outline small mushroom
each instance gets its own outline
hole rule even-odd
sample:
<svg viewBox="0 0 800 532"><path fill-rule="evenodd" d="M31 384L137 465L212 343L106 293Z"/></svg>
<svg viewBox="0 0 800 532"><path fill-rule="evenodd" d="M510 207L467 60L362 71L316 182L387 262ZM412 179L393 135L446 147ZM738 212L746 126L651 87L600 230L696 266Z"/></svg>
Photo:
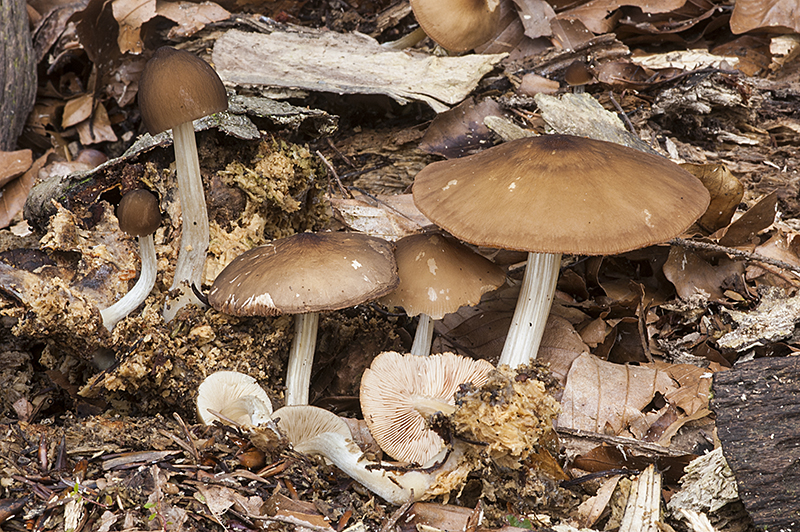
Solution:
<svg viewBox="0 0 800 532"><path fill-rule="evenodd" d="M343 309L382 296L398 285L395 260L389 243L379 238L356 233L301 233L249 250L232 261L216 278L209 293L209 304L220 312L238 316L295 314L295 334L289 357L286 384L286 405L308 404L309 386L318 326L319 312Z"/></svg>
<svg viewBox="0 0 800 532"><path fill-rule="evenodd" d="M417 464L426 464L444 448L444 442L437 433L428 427L427 419L438 411L450 416L455 410L454 396L460 385L469 382L479 387L486 383L490 372L494 370L494 365L484 360L475 360L451 353L436 354L425 357L393 352L384 352L377 356L363 374L359 394L362 411L369 430L382 450L398 461Z"/></svg>
<svg viewBox="0 0 800 532"><path fill-rule="evenodd" d="M141 262L141 268L139 278L132 289L121 299L109 307L100 311L104 326L111 332L117 323L140 305L150 293L155 283L157 272L157 261L153 237L154 233L161 223L161 215L159 208L158 200L155 195L145 189L137 189L126 193L122 198L117 209L120 230L138 238Z"/></svg>
<svg viewBox="0 0 800 532"><path fill-rule="evenodd" d="M217 412L226 418L242 426L257 426L270 419L272 412L272 406L268 395L253 377L236 371L218 371L205 378L198 388L198 394L196 402L198 418L205 425L210 425L216 420L226 421L212 412Z"/></svg>
<svg viewBox="0 0 800 532"><path fill-rule="evenodd" d="M433 40L445 49L452 52L464 52L472 49L488 41L496 35L500 20L500 0L411 0L411 4L415 17L426 34Z"/></svg>
<svg viewBox="0 0 800 532"><path fill-rule="evenodd" d="M226 110L228 106L226 91L217 73L204 61L188 52L167 47L160 47L146 64L139 82L138 97L143 123L150 134L155 135L172 128L176 165L176 176L181 207L182 225L181 246L179 252L171 290L178 290L180 294L167 302L164 313L165 320L170 321L181 308L188 304L203 305L192 290L192 285L200 287L209 241L209 223L193 125L193 121L211 114Z"/></svg>
<svg viewBox="0 0 800 532"><path fill-rule="evenodd" d="M321 455L349 476L388 502L398 506L406 503L410 500L419 500L427 496L441 474L450 472L456 467L461 454L453 451L441 467L431 470L417 470L387 469L379 463L372 463L364 459L363 454L353 439L345 422L334 414L322 409L307 405L286 406L274 412L273 417L281 431L284 432L295 450L302 453ZM444 459L446 453L442 452L437 458Z"/></svg>
<svg viewBox="0 0 800 532"><path fill-rule="evenodd" d="M594 78L588 66L584 61L576 60L567 67L564 76L565 82L572 88L574 93L583 93L585 85L592 83Z"/></svg>
<svg viewBox="0 0 800 532"><path fill-rule="evenodd" d="M698 179L668 159L612 143L565 135L548 135L508 142L468 157L432 163L417 174L413 187L414 204L433 222L458 238L472 244L528 252L528 261L516 308L499 363L516 367L535 359L548 316L560 268L561 254L603 255L621 253L666 241L682 233L704 213L710 201L710 194Z"/></svg>
<svg viewBox="0 0 800 532"><path fill-rule="evenodd" d="M442 319L445 314L454 312L463 306L477 304L484 293L497 288L505 281L505 275L500 267L453 239L439 234L418 234L405 237L396 242L395 254L400 282L398 287L380 300L384 305L403 307L409 316L420 315L411 353L418 355L428 355L430 351L434 320Z"/></svg>

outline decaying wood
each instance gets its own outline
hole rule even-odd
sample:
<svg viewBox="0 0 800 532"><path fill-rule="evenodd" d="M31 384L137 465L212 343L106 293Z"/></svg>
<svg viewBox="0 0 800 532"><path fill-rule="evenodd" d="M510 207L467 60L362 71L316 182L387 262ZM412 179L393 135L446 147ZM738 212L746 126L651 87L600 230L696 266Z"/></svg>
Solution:
<svg viewBox="0 0 800 532"><path fill-rule="evenodd" d="M346 34L292 27L292 31L274 31L268 34L254 34L231 29L216 41L213 53L213 62L223 82L249 87L281 87L342 94L384 94L403 104L416 100L425 102L439 113L467 97L482 77L492 69L506 54L441 57L410 51L396 51L383 47L370 37L356 33Z"/></svg>
<svg viewBox="0 0 800 532"><path fill-rule="evenodd" d="M0 48L0 87L4 91L0 101L0 122L3 126L0 130L0 152L13 150L28 116L34 105L37 83L36 66L28 23L25 0L4 0L0 5L0 33L3 37L3 44Z"/></svg>
<svg viewBox="0 0 800 532"><path fill-rule="evenodd" d="M761 358L735 365L731 370L714 373L712 408L715 412L718 433L726 460L735 474L741 499L758 528L766 530L800 531L800 510L797 494L800 489L800 448L797 444L797 428L800 423L800 357Z"/></svg>

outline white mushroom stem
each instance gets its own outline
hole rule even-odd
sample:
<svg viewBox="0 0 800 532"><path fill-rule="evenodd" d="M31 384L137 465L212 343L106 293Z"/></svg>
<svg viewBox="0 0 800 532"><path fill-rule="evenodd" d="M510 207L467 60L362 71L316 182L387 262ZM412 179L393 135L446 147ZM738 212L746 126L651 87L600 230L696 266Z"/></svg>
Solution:
<svg viewBox="0 0 800 532"><path fill-rule="evenodd" d="M560 268L561 254L529 253L527 264L515 311L498 365L509 365L512 369L536 359L553 299Z"/></svg>
<svg viewBox="0 0 800 532"><path fill-rule="evenodd" d="M422 356L428 356L430 353L432 338L434 330L432 318L428 314L420 313L417 328L411 350L411 354Z"/></svg>
<svg viewBox="0 0 800 532"><path fill-rule="evenodd" d="M132 289L121 299L111 306L100 311L104 326L111 332L117 323L140 305L150 293L155 283L157 272L157 263L153 235L138 237L141 262L141 269L139 278Z"/></svg>
<svg viewBox="0 0 800 532"><path fill-rule="evenodd" d="M417 29L406 35L396 40L383 43L382 46L392 50L402 50L413 47L426 38L428 36L420 26Z"/></svg>
<svg viewBox="0 0 800 532"><path fill-rule="evenodd" d="M441 472L457 465L459 453L453 452L442 467L434 472L412 471L390 471L380 468L380 464L372 463L364 459L360 450L353 440L335 432L325 432L295 446L295 450L308 454L318 454L323 456L346 474L389 503L399 506L411 500L420 500L434 483ZM440 453L436 458L441 459L444 455Z"/></svg>
<svg viewBox="0 0 800 532"><path fill-rule="evenodd" d="M413 408L427 419L438 412L441 412L446 415L451 415L455 412L456 408L455 406L446 401L417 394L412 394L411 399Z"/></svg>
<svg viewBox="0 0 800 532"><path fill-rule="evenodd" d="M318 329L319 313L308 313L295 315L295 334L289 356L286 381L286 405L308 405L309 396L310 380Z"/></svg>
<svg viewBox="0 0 800 532"><path fill-rule="evenodd" d="M181 242L171 290L180 290L180 295L167 301L164 312L164 321L170 321L182 307L191 304L204 306L191 289L193 284L199 289L202 284L202 279L209 241L209 230L208 217L202 180L200 171L193 124L190 120L177 126L172 129L176 164L176 174L181 207L182 225Z"/></svg>

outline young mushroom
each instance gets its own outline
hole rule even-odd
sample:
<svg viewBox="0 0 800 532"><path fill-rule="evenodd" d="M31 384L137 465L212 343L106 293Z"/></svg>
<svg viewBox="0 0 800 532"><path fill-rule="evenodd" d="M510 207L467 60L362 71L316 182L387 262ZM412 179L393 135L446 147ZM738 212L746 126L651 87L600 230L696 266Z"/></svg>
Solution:
<svg viewBox="0 0 800 532"><path fill-rule="evenodd" d="M204 61L188 52L167 47L160 47L146 64L139 82L138 100L143 123L150 134L155 135L172 128L176 165L176 177L181 207L182 225L181 242L171 290L177 290L179 295L168 300L164 312L165 320L170 321L183 306L190 304L203 305L192 290L192 286L200 287L209 243L209 230L207 210L194 132L193 121L211 114L226 110L228 106L226 91L217 73Z"/></svg>
<svg viewBox="0 0 800 532"><path fill-rule="evenodd" d="M384 352L377 356L363 374L359 394L361 409L370 432L383 451L398 461L415 464L426 464L444 448L444 442L435 431L429 428L427 420L438 411L450 416L455 410L455 394L461 384L471 383L478 387L486 383L495 366L484 360L475 360L451 353L436 354L425 357L393 352Z"/></svg>
<svg viewBox="0 0 800 532"><path fill-rule="evenodd" d="M141 268L139 278L132 289L121 299L109 307L100 311L103 323L107 330L112 331L115 325L141 304L150 293L155 283L157 272L157 261L153 237L154 233L161 223L161 214L159 208L158 200L155 195L145 189L137 189L126 193L122 198L117 209L120 230L138 238L141 262Z"/></svg>
<svg viewBox="0 0 800 532"><path fill-rule="evenodd" d="M502 269L455 240L440 234L418 234L405 237L396 242L395 254L400 282L397 288L380 299L383 305L402 307L409 316L420 315L411 352L417 355L429 355L433 330L433 320L438 320L464 306L477 304L484 293L497 288L506 280Z"/></svg>
<svg viewBox="0 0 800 532"><path fill-rule="evenodd" d="M440 467L429 470L413 470L391 469L382 467L380 463L372 463L366 460L358 446L353 440L349 430L344 421L334 414L323 409L307 405L286 406L274 412L273 417L281 431L284 432L295 450L302 453L321 455L349 476L391 504L399 506L411 500L418 500L444 492L446 488L439 492L431 492L441 475L446 475L457 468L461 452L452 452ZM443 452L437 458L444 459L447 453Z"/></svg>
<svg viewBox="0 0 800 532"><path fill-rule="evenodd" d="M249 250L232 261L216 278L209 293L209 304L220 312L237 316L295 314L295 334L289 356L286 383L286 405L302 405L308 403L309 387L320 312L347 308L381 296L395 288L399 282L396 271L396 265L390 244L382 239L356 233L301 233Z"/></svg>
<svg viewBox="0 0 800 532"><path fill-rule="evenodd" d="M230 420L242 426L258 426L271 419L272 409L272 404L266 392L253 377L239 372L231 371L218 371L205 378L198 388L198 393L196 404L198 419L205 425L210 425L217 420L225 421ZM221 414L222 418L218 417L214 412Z"/></svg>
<svg viewBox="0 0 800 532"><path fill-rule="evenodd" d="M458 238L476 245L527 251L528 260L516 308L499 363L515 367L536 358L558 278L561 254L604 255L621 253L666 241L682 233L705 212L710 200L710 194L697 178L665 158L612 143L565 135L549 135L507 142L471 156L429 164L416 176L413 188L415 205L432 221Z"/></svg>

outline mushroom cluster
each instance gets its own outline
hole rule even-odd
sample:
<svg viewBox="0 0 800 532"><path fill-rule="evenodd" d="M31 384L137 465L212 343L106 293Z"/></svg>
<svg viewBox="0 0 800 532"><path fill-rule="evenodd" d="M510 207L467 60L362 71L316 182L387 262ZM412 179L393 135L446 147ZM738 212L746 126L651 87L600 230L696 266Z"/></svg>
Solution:
<svg viewBox="0 0 800 532"><path fill-rule="evenodd" d="M528 252L528 261L516 308L499 363L515 367L535 359L546 322L560 269L561 254L596 255L616 254L663 242L681 234L704 213L710 201L709 192L695 176L665 158L612 143L565 135L548 135L508 142L467 157L432 163L417 174L413 187L414 204L433 222L459 239L477 245Z"/></svg>

